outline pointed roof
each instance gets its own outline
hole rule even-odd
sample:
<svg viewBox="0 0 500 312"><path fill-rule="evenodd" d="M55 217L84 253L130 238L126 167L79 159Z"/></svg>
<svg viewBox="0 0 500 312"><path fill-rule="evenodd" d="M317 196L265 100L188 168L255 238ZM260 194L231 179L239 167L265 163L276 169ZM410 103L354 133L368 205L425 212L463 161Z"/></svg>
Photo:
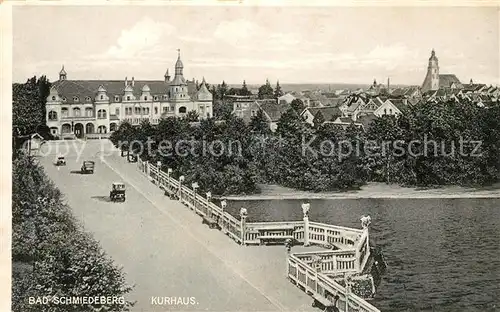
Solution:
<svg viewBox="0 0 500 312"><path fill-rule="evenodd" d="M176 50L178 51L178 57L177 61L175 65L176 68L183 68L183 64L180 57L180 49Z"/></svg>
<svg viewBox="0 0 500 312"><path fill-rule="evenodd" d="M62 68L60 72L58 73L61 75L66 75L67 74L64 68L64 65L62 65Z"/></svg>
<svg viewBox="0 0 500 312"><path fill-rule="evenodd" d="M106 92L106 90L104 86L102 85L101 84L98 88L98 92Z"/></svg>
<svg viewBox="0 0 500 312"><path fill-rule="evenodd" d="M143 86L142 89L143 92L150 92L151 90L147 84Z"/></svg>
<svg viewBox="0 0 500 312"><path fill-rule="evenodd" d="M428 59L431 60L437 60L436 53L435 55L435 51L436 50L432 49L430 58Z"/></svg>
<svg viewBox="0 0 500 312"><path fill-rule="evenodd" d="M203 77L202 83L196 95L196 97L198 100L205 101L212 101L213 97L212 93L207 89L205 78Z"/></svg>
<svg viewBox="0 0 500 312"><path fill-rule="evenodd" d="M167 69L165 74L164 77L169 77L170 76L169 73L169 69Z"/></svg>

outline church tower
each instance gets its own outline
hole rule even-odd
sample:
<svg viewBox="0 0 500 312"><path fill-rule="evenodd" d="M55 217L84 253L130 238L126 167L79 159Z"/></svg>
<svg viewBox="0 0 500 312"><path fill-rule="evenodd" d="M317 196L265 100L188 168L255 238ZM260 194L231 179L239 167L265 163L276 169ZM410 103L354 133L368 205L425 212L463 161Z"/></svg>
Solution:
<svg viewBox="0 0 500 312"><path fill-rule="evenodd" d="M433 49L431 53L431 55L429 59L428 67L426 76L422 86L422 91L425 92L431 90L438 90L439 88L439 71L438 58L436 57L434 49Z"/></svg>

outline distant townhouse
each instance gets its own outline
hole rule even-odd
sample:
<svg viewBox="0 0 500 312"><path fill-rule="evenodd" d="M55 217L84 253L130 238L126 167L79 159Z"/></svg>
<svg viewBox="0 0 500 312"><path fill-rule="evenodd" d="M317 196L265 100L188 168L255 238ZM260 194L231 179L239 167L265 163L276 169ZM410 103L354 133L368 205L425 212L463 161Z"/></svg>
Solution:
<svg viewBox="0 0 500 312"><path fill-rule="evenodd" d="M332 106L327 106L325 107L307 108L302 111L300 115L304 120L306 122L312 125L318 126L314 123L319 119L322 119L324 122L333 121L342 116L342 113L338 107ZM321 118L318 117L321 115Z"/></svg>
<svg viewBox="0 0 500 312"><path fill-rule="evenodd" d="M289 109L291 109L291 105L287 103L281 104L277 104L274 99L267 99L263 100L243 101L233 102L233 113L238 117L243 119L246 124L250 123L253 117L257 115L260 109L263 113L267 121L269 127L272 132L276 131L278 122L281 117L281 115Z"/></svg>

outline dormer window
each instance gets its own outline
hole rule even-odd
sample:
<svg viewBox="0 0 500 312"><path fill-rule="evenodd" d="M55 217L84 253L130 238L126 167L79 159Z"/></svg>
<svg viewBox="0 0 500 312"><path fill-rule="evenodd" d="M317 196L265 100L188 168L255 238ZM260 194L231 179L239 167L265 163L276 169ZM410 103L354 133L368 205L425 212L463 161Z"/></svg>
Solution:
<svg viewBox="0 0 500 312"><path fill-rule="evenodd" d="M87 96L86 99L87 102L90 102L91 100L91 98Z"/></svg>
<svg viewBox="0 0 500 312"><path fill-rule="evenodd" d="M64 97L62 98L63 102L66 102L67 101L66 97Z"/></svg>
<svg viewBox="0 0 500 312"><path fill-rule="evenodd" d="M52 101L55 101L56 99L56 97L54 96L52 96Z"/></svg>
<svg viewBox="0 0 500 312"><path fill-rule="evenodd" d="M127 101L130 101L131 97L129 96L127 96Z"/></svg>
<svg viewBox="0 0 500 312"><path fill-rule="evenodd" d="M115 102L119 102L119 96L115 96Z"/></svg>
<svg viewBox="0 0 500 312"><path fill-rule="evenodd" d="M100 100L103 100L104 98L104 96L102 95L100 95Z"/></svg>
<svg viewBox="0 0 500 312"><path fill-rule="evenodd" d="M75 96L74 98L73 96L73 101L76 102L80 101L79 100L79 98Z"/></svg>
<svg viewBox="0 0 500 312"><path fill-rule="evenodd" d="M144 100L147 101L148 99L148 97L146 96L144 96Z"/></svg>
<svg viewBox="0 0 500 312"><path fill-rule="evenodd" d="M166 100L168 99L168 96L167 95L163 95L163 99Z"/></svg>
<svg viewBox="0 0 500 312"><path fill-rule="evenodd" d="M154 101L158 101L158 96L154 96Z"/></svg>

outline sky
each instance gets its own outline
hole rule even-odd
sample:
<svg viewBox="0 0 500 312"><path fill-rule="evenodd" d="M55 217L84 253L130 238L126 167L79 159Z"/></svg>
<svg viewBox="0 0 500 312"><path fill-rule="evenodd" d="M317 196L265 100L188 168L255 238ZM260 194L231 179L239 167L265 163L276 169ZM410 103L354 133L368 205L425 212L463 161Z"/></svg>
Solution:
<svg viewBox="0 0 500 312"><path fill-rule="evenodd" d="M318 7L163 6L17 6L13 8L13 82L24 82L28 77L46 75L52 81L56 80L63 64L69 79L105 79L122 80L133 77L137 80L162 80L167 68L172 76L179 48L184 66L184 76L188 79L205 79L210 83L219 83L223 80L237 85L244 80L249 84L263 84L267 78L274 84L278 80L282 83L370 83L375 79L386 84L388 76L393 84L421 85L424 79L431 50L435 49L440 64L440 73L453 73L463 82L475 81L490 84L499 84L499 14L496 8L448 7Z"/></svg>

